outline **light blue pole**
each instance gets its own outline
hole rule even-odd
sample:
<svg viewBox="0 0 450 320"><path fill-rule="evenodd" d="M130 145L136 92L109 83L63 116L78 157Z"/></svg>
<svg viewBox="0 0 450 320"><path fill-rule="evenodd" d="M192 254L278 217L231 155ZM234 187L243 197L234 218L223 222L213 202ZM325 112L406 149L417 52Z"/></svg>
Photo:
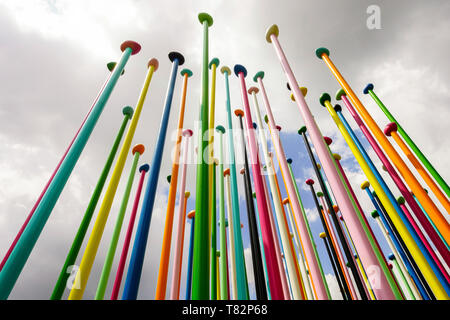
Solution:
<svg viewBox="0 0 450 320"><path fill-rule="evenodd" d="M137 53L139 49L134 50L130 47L126 47L123 51L122 57L114 69L112 74L99 97L81 130L54 177L36 210L11 254L0 273L0 299L7 299L16 282L48 219L56 203L92 132L124 68L131 54Z"/></svg>
<svg viewBox="0 0 450 320"><path fill-rule="evenodd" d="M174 88L176 80L178 66L184 64L184 57L180 54L175 52L171 52L168 57L172 62L172 69L169 84L166 95L164 109L154 153L145 195L142 206L139 222L137 229L129 266L122 299L125 300L135 300L137 297L144 259L153 208L158 182L159 175L164 147L172 100Z"/></svg>
<svg viewBox="0 0 450 320"><path fill-rule="evenodd" d="M191 230L189 247L188 266L187 274L186 291L186 300L191 300L191 296L192 276L192 264L193 260L194 234L194 230L195 218L194 216L191 220Z"/></svg>

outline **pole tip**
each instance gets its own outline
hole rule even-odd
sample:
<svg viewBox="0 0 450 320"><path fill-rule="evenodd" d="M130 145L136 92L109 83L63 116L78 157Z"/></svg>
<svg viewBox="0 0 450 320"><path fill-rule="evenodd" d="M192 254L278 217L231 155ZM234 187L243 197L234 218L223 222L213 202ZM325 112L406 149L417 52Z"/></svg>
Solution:
<svg viewBox="0 0 450 320"><path fill-rule="evenodd" d="M141 45L135 41L127 40L128 41L124 41L121 45L120 48L122 52L125 51L126 48L130 48L131 50L131 55L134 55L138 53L141 49Z"/></svg>
<svg viewBox="0 0 450 320"><path fill-rule="evenodd" d="M335 104L334 109L336 112L342 112L342 108L339 104Z"/></svg>
<svg viewBox="0 0 450 320"><path fill-rule="evenodd" d="M219 257L220 257L220 251L217 250L216 252L216 256Z"/></svg>
<svg viewBox="0 0 450 320"><path fill-rule="evenodd" d="M245 168L243 168L240 170L240 174L243 175L245 174Z"/></svg>
<svg viewBox="0 0 450 320"><path fill-rule="evenodd" d="M142 144L138 144L133 147L132 152L133 156L137 151L141 156L144 153L145 149L144 145Z"/></svg>
<svg viewBox="0 0 450 320"><path fill-rule="evenodd" d="M181 76L184 76L185 74L189 77L188 78L192 76L193 74L193 72L189 69L186 68L180 71L182 72L180 72Z"/></svg>
<svg viewBox="0 0 450 320"><path fill-rule="evenodd" d="M405 199L401 196L397 198L397 200L398 204L403 205L405 204Z"/></svg>
<svg viewBox="0 0 450 320"><path fill-rule="evenodd" d="M239 77L239 75L242 71L244 78L247 76L247 71L245 67L239 64L236 64L234 67L234 69L235 75Z"/></svg>
<svg viewBox="0 0 450 320"><path fill-rule="evenodd" d="M339 209L338 205L333 205L333 208L335 213L339 212ZM341 218L340 216L341 220L343 220L342 215Z"/></svg>
<svg viewBox="0 0 450 320"><path fill-rule="evenodd" d="M225 133L225 129L222 125L218 125L217 127L216 125L216 130L217 132L221 132L223 134Z"/></svg>
<svg viewBox="0 0 450 320"><path fill-rule="evenodd" d="M186 199L190 197L190 192L188 191L185 192L185 197Z"/></svg>
<svg viewBox="0 0 450 320"><path fill-rule="evenodd" d="M321 170L321 165L318 163L316 163L317 168L320 170Z"/></svg>
<svg viewBox="0 0 450 320"><path fill-rule="evenodd" d="M223 66L220 70L220 71L223 75L225 72L229 75L231 74L231 71L229 67L227 66Z"/></svg>
<svg viewBox="0 0 450 320"><path fill-rule="evenodd" d="M382 167L383 170L387 172L388 171L386 166L383 164Z"/></svg>
<svg viewBox="0 0 450 320"><path fill-rule="evenodd" d="M175 51L173 51L168 54L169 61L174 62L175 59L177 59L179 65L183 65L185 61L185 60L184 56L180 53Z"/></svg>
<svg viewBox="0 0 450 320"><path fill-rule="evenodd" d="M317 191L317 196L319 197L323 197L323 193L319 191L318 193Z"/></svg>
<svg viewBox="0 0 450 320"><path fill-rule="evenodd" d="M366 94L367 94L374 89L374 85L371 83L370 83L363 89L363 93Z"/></svg>
<svg viewBox="0 0 450 320"><path fill-rule="evenodd" d="M388 259L392 261L395 260L395 257L393 253L392 253L388 255Z"/></svg>
<svg viewBox="0 0 450 320"><path fill-rule="evenodd" d="M249 88L248 93L251 94L254 92L256 95L259 91L260 90L256 87L253 86Z"/></svg>
<svg viewBox="0 0 450 320"><path fill-rule="evenodd" d="M225 177L230 175L230 169L228 168L226 169L225 169L223 174L224 176Z"/></svg>
<svg viewBox="0 0 450 320"><path fill-rule="evenodd" d="M267 125L269 121L267 114L264 116L264 120Z"/></svg>
<svg viewBox="0 0 450 320"><path fill-rule="evenodd" d="M276 125L277 130L280 131L282 130L282 127L278 125Z"/></svg>
<svg viewBox="0 0 450 320"><path fill-rule="evenodd" d="M254 197L252 198L256 198L256 192L253 192L252 196Z"/></svg>
<svg viewBox="0 0 450 320"><path fill-rule="evenodd" d="M325 232L321 232L319 235L319 237L323 239L327 237L326 236Z"/></svg>
<svg viewBox="0 0 450 320"><path fill-rule="evenodd" d="M168 175L166 178L168 183L170 184L171 182L171 175Z"/></svg>
<svg viewBox="0 0 450 320"><path fill-rule="evenodd" d="M369 187L370 185L369 181L364 181L361 185L361 189L363 189L363 190Z"/></svg>
<svg viewBox="0 0 450 320"><path fill-rule="evenodd" d="M293 159L289 158L286 160L288 164L292 164L292 160Z"/></svg>
<svg viewBox="0 0 450 320"><path fill-rule="evenodd" d="M258 82L258 78L259 78L263 79L265 74L264 71L261 71L257 72L253 78L254 82Z"/></svg>
<svg viewBox="0 0 450 320"><path fill-rule="evenodd" d="M319 47L321 48L316 49L315 54L316 52L316 56L320 59L322 59L322 58L325 53L328 57L330 54L330 53L328 49L324 47Z"/></svg>
<svg viewBox="0 0 450 320"><path fill-rule="evenodd" d="M371 213L371 215L374 219L375 218L379 217L379 214L377 210L373 210Z"/></svg>
<svg viewBox="0 0 450 320"><path fill-rule="evenodd" d="M392 122L390 123L386 126L384 130L384 134L387 136L391 136L391 133L395 131L396 133L397 129L397 124L394 122Z"/></svg>
<svg viewBox="0 0 450 320"><path fill-rule="evenodd" d="M326 106L325 103L326 101L330 102L331 100L331 98L329 94L328 93L324 93L320 96L319 100L320 104L325 107Z"/></svg>
<svg viewBox="0 0 450 320"><path fill-rule="evenodd" d="M288 203L289 203L289 198L287 197L282 200L282 204L285 205Z"/></svg>
<svg viewBox="0 0 450 320"><path fill-rule="evenodd" d="M143 164L143 165L139 167L139 172L144 172L142 171L147 172L148 172L150 167L149 166L148 164Z"/></svg>
<svg viewBox="0 0 450 320"><path fill-rule="evenodd" d="M208 25L208 27L212 26L213 22L213 18L207 13L201 12L203 13L199 13L198 18L201 24L203 24L205 21Z"/></svg>
<svg viewBox="0 0 450 320"><path fill-rule="evenodd" d="M314 184L314 180L312 179L308 179L304 182L308 185L313 185Z"/></svg>
<svg viewBox="0 0 450 320"><path fill-rule="evenodd" d="M151 58L148 62L148 67L149 69L152 65L153 66L153 70L156 71L158 69L159 65L159 63L157 59L155 58Z"/></svg>
<svg viewBox="0 0 450 320"><path fill-rule="evenodd" d="M333 153L333 156L335 160L340 161L341 160L341 156L337 153Z"/></svg>
<svg viewBox="0 0 450 320"><path fill-rule="evenodd" d="M216 57L215 57L210 61L209 65L209 69L212 69L212 67L214 64L217 68L219 66L220 62L218 58Z"/></svg>
<svg viewBox="0 0 450 320"><path fill-rule="evenodd" d="M306 97L308 91L306 87L299 87L300 90L304 98L305 97ZM294 94L292 92L290 96L290 97L292 101L296 101L295 98Z"/></svg>
<svg viewBox="0 0 450 320"><path fill-rule="evenodd" d="M257 129L257 125L254 121L252 124L254 129Z"/></svg>
<svg viewBox="0 0 450 320"><path fill-rule="evenodd" d="M237 109L234 111L235 115L239 117L239 116L242 117L244 116L244 111L241 109Z"/></svg>
<svg viewBox="0 0 450 320"><path fill-rule="evenodd" d="M188 214L187 216L189 219L193 219L195 216L195 210L191 210Z"/></svg>
<svg viewBox="0 0 450 320"><path fill-rule="evenodd" d="M107 62L107 67L110 72L112 72L117 64L116 62L109 62L108 64ZM123 68L121 75L123 75L125 71Z"/></svg>
<svg viewBox="0 0 450 320"><path fill-rule="evenodd" d="M298 131L298 134L302 135L306 133L307 129L306 126L302 126Z"/></svg>
<svg viewBox="0 0 450 320"><path fill-rule="evenodd" d="M122 110L123 115L128 115L130 119L131 119L134 112L134 109L130 106L125 106Z"/></svg>
<svg viewBox="0 0 450 320"><path fill-rule="evenodd" d="M193 135L193 131L190 129L185 129L182 133L183 136L186 137L191 137Z"/></svg>
<svg viewBox="0 0 450 320"><path fill-rule="evenodd" d="M272 24L266 31L266 41L271 44L272 40L271 38L273 34L276 37L278 37L279 33L279 29L277 25L276 24Z"/></svg>
<svg viewBox="0 0 450 320"><path fill-rule="evenodd" d="M336 92L335 99L339 101L340 101L343 95L346 95L345 90L341 88Z"/></svg>
<svg viewBox="0 0 450 320"><path fill-rule="evenodd" d="M291 88L289 82L287 82L286 85L288 90L291 91Z"/></svg>
<svg viewBox="0 0 450 320"><path fill-rule="evenodd" d="M323 137L325 142L328 146L332 144L331 143L334 141L329 137L325 136Z"/></svg>
<svg viewBox="0 0 450 320"><path fill-rule="evenodd" d="M341 216L339 216L339 220L344 221L343 217Z"/></svg>

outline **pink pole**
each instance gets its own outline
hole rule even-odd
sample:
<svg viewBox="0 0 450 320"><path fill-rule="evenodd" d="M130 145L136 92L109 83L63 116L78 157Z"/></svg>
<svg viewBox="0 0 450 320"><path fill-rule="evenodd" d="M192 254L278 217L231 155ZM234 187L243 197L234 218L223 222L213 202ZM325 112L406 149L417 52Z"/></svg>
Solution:
<svg viewBox="0 0 450 320"><path fill-rule="evenodd" d="M253 177L255 186L256 197L262 232L264 250L266 258L271 296L273 300L283 300L283 295L280 274L273 241L274 236L270 227L269 215L267 205L267 200L264 193L261 172L261 166L260 164L254 131L245 82L245 77L247 73L246 69L243 66L235 65L234 70L240 81L242 101L244 106L245 118L247 126L248 142L250 153Z"/></svg>
<svg viewBox="0 0 450 320"><path fill-rule="evenodd" d="M368 239L364 232L363 228L359 221L355 207L349 197L336 169L334 162L328 151L319 129L299 88L298 83L291 69L284 53L277 39L278 33L278 26L272 25L268 30L266 34L266 41L273 43L275 49L284 71L287 77L296 102L315 149L334 194L339 207L346 222L352 237L354 240L362 262L370 270L377 270L379 275L379 288L374 289L376 295L379 299L394 300L395 298L385 275L381 272L382 268L378 261L376 256L372 249Z"/></svg>
<svg viewBox="0 0 450 320"><path fill-rule="evenodd" d="M183 247L185 224L185 216L186 210L185 206L186 202L185 201L189 196L188 192L185 193L186 179L188 156L189 144L190 138L193 134L192 130L188 129L183 131L184 141L183 160L183 164L181 178L181 182L179 194L178 221L177 235L175 247L175 252L172 273L170 300L179 300L180 283L181 275L182 263Z"/></svg>
<svg viewBox="0 0 450 320"><path fill-rule="evenodd" d="M258 72L253 79L259 84L268 118L268 122L271 129L270 131L283 178L287 191L293 213L296 215L300 234L301 241L306 258L306 263L311 276L312 286L319 300L328 300L328 296L325 288L314 252L313 248L306 226L301 209L292 180L291 180L288 166L285 154L279 135L272 112L271 108L262 79L264 74L262 72Z"/></svg>

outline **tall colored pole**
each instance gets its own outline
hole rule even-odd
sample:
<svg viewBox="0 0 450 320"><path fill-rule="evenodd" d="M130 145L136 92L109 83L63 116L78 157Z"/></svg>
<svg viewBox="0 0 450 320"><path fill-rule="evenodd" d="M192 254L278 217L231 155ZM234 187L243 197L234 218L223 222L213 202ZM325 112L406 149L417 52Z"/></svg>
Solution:
<svg viewBox="0 0 450 320"><path fill-rule="evenodd" d="M6 262L0 274L0 299L7 299L17 280L52 211L65 185L91 134L122 71L131 54L136 54L140 49L140 45L135 42L127 41L122 44L121 49L123 52L121 59L114 69L112 74L80 131L45 193Z"/></svg>
<svg viewBox="0 0 450 320"><path fill-rule="evenodd" d="M111 72L105 81L96 97L93 102L89 110L76 133L60 160L35 203L30 211L30 212L21 227L4 257L0 263L0 272L10 255L16 244L23 232L29 221L33 215L42 198L48 189L49 186L60 167L62 163L70 149L93 109L111 76ZM107 65L108 71L112 72L117 64L116 62L109 62ZM129 117L130 119L132 115L132 109ZM123 69L122 74L125 73Z"/></svg>
<svg viewBox="0 0 450 320"><path fill-rule="evenodd" d="M409 136L396 119L392 115L387 108L373 91L374 87L373 84L368 84L365 88L363 92L370 95L391 122L395 122L397 125L399 134L402 136L405 141L413 151L430 173L438 183L447 196L450 197L450 187L439 174L429 161Z"/></svg>
<svg viewBox="0 0 450 320"><path fill-rule="evenodd" d="M117 300L120 288L124 270L132 235L136 216L137 211L142 190L143 183L145 178L145 176L149 169L149 165L144 163L139 169L140 173L141 173L132 210L130 217L128 226L126 234L118 267L111 295L111 300Z"/></svg>
<svg viewBox="0 0 450 320"><path fill-rule="evenodd" d="M74 265L94 212L113 162L114 158L116 154L121 140L125 131L126 125L131 118L133 113L133 109L127 105L122 111L125 116L107 159L93 192L87 208L71 246L52 293L50 300L57 300L61 299L67 284L67 281L70 275L68 268Z"/></svg>
<svg viewBox="0 0 450 320"><path fill-rule="evenodd" d="M188 155L190 138L193 133L189 128L183 131L184 140L183 153L183 160L181 178L181 182L179 194L178 223L178 228L177 230L173 265L172 272L170 300L179 300L180 286L182 265L183 249L185 222L186 206L190 193L185 191L188 159Z"/></svg>
<svg viewBox="0 0 450 320"><path fill-rule="evenodd" d="M193 252L194 238L195 216L195 210L193 210L189 212L187 216L191 221L190 239L189 246L188 267L187 271L186 290L186 296L185 300L191 300L192 278L192 272Z"/></svg>
<svg viewBox="0 0 450 320"><path fill-rule="evenodd" d="M210 219L211 226L210 227L211 231L210 236L210 251L211 249L210 258L210 294L211 300L217 300L217 282L216 271L217 267L216 263L217 235L217 229L216 196L216 171L218 163L218 159L213 159L212 183L209 185L212 190L211 194Z"/></svg>
<svg viewBox="0 0 450 320"><path fill-rule="evenodd" d="M346 296L344 287L338 273L335 260L333 258L330 247L329 243L327 241L327 237L325 232L320 232L319 237L323 239L324 245L332 267L333 271L335 275L336 281L338 283L339 289L344 300L346 300Z"/></svg>
<svg viewBox="0 0 450 320"><path fill-rule="evenodd" d="M266 165L267 175L269 182L269 186L272 196L280 237L284 251L285 262L289 276L292 293L295 300L305 300L301 276L296 263L296 259L291 238L290 239L288 226L284 212L281 197L277 190L273 165L269 154L268 147L259 106L256 94L260 91L257 87L252 87L247 91L253 97L253 104L259 129L258 130L261 147L262 145L263 154Z"/></svg>
<svg viewBox="0 0 450 320"><path fill-rule="evenodd" d="M388 257L392 262L399 274L402 281L402 283L408 292L411 301L412 300L416 300L412 291L406 279L405 275L402 270L401 270L398 262L394 254L390 253Z"/></svg>
<svg viewBox="0 0 450 320"><path fill-rule="evenodd" d="M446 211L450 213L450 202L446 196L442 192L433 180L429 175L425 169L420 163L402 139L398 133L398 125L394 122L390 122L386 127L384 131L385 135L391 136L403 152L425 182L445 209Z"/></svg>
<svg viewBox="0 0 450 320"><path fill-rule="evenodd" d="M180 72L183 77L183 83L180 108L179 112L177 130L177 135L174 150L171 174L171 178L167 203L166 217L163 238L159 268L155 299L158 300L165 299L166 294L168 270L169 266L170 253L173 224L175 205L175 201L178 181L179 165L180 151L182 136L182 132L184 121L187 88L188 82L188 78L192 76L192 72L188 69L184 69Z"/></svg>
<svg viewBox="0 0 450 320"><path fill-rule="evenodd" d="M129 127L115 166L112 174L95 222L76 276L74 285L69 295L69 300L76 300L82 298L97 251L103 232L112 204L121 176L131 144L137 126L153 73L157 69L159 64L156 59L151 59L148 63L148 71L136 106L134 115Z"/></svg>
<svg viewBox="0 0 450 320"><path fill-rule="evenodd" d="M96 300L103 300L105 293L110 273L116 250L128 202L138 163L140 155L142 155L145 149L143 145L139 144L132 149L132 153L134 157L129 176L124 193L118 214L116 219L116 223L114 228L109 247L100 278L97 288L97 291L95 297Z"/></svg>
<svg viewBox="0 0 450 320"><path fill-rule="evenodd" d="M212 17L206 13L200 13L198 17L203 27L203 49L202 72L202 91L201 98L200 115L199 119L201 123L200 130L198 134L197 171L196 196L196 218L194 242L192 294L193 300L202 300L209 299L209 253L209 215L208 206L209 208L208 166L207 159L204 159L204 153L208 147L208 137L204 137L208 129L208 68L208 29L213 23Z"/></svg>
<svg viewBox="0 0 450 320"><path fill-rule="evenodd" d="M237 297L236 266L234 253L235 249L235 242L234 231L232 201L231 202L232 194L231 196L230 177L230 169L226 169L224 172L225 179L227 192L227 210L228 214L227 216L228 220L229 234L230 248L229 252L230 256L230 271L231 293L231 299L236 301Z"/></svg>
<svg viewBox="0 0 450 320"><path fill-rule="evenodd" d="M331 61L329 57L329 51L325 48L320 48L316 50L316 55L325 62L352 102L357 111L370 129L376 138L404 179L426 210L437 227L443 234L448 243L450 240L450 225L434 203L432 201L422 187L419 182L414 176L405 163L378 126L374 119L370 115L352 89ZM443 291L445 290L435 280L429 279L430 286L434 287L438 298L447 299L449 294Z"/></svg>
<svg viewBox="0 0 450 320"><path fill-rule="evenodd" d="M172 64L172 68L164 105L163 113L154 152L145 194L132 252L126 280L123 295L123 300L132 300L137 298L137 296L147 242L153 208L158 182L159 175L164 148L167 129L172 102L173 93L177 74L178 66L184 64L184 57L179 52L170 52L168 56Z"/></svg>
<svg viewBox="0 0 450 320"><path fill-rule="evenodd" d="M223 135L225 131L224 127L219 125L220 126L215 127L219 137L219 149L218 153L219 165L219 225L220 247L219 274L221 284L218 298L221 300L228 300L228 289L227 285L228 280L227 267L227 249L226 225L225 212L225 197L223 167L224 162L223 151Z"/></svg>

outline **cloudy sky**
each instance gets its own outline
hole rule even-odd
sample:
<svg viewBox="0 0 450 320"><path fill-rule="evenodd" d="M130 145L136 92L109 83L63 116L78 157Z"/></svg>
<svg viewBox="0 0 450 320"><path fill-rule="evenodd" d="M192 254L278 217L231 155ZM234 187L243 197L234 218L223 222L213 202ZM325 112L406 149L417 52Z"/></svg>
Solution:
<svg viewBox="0 0 450 320"><path fill-rule="evenodd" d="M183 66L192 70L194 75L190 80L184 127L193 129L199 110L201 75L202 28L197 19L198 12L209 12L215 20L210 32L210 57L219 57L220 66L242 64L248 69L247 85L252 86L251 78L259 70L265 70L265 84L277 123L283 127L282 138L287 155L294 159L294 169L315 236L322 231L309 191L304 187L304 179L312 177L312 170L302 142L296 132L303 122L296 106L289 98L285 77L272 46L265 41L265 29L275 22L280 28L279 38L298 81L309 90L306 99L323 134L334 138L333 151L341 153L347 174L367 214L373 207L358 187L365 179L327 112L318 104L318 98L325 90L333 96L339 86L325 64L315 56L315 48L326 46L332 58L382 128L389 122L370 98L361 93L368 81L374 83L376 92L445 179L450 180L448 132L450 113L447 105L450 98L450 62L444 56L449 48L450 8L448 1L279 1L275 7L271 1L141 1L123 0L112 3L106 0L86 1L26 1L0 0L0 58L3 63L0 81L0 251L3 256L79 126L108 73L105 64L120 57L119 45L125 40L135 40L142 45L141 53L131 57L79 160L10 296L14 299L45 299L49 297L122 119L121 109L126 105L135 106L145 76L147 61L154 56L160 61L160 67L153 77L133 143L147 146L140 163L151 162L171 66L167 56L170 51L180 51L187 60ZM166 179L171 167L170 146L164 153L139 295L139 299L154 299L168 187ZM129 156L117 193L84 297L93 299L131 163ZM243 236L250 282L252 277L242 176L238 176L241 201L241 219L244 224ZM223 76L219 73L217 78L216 123L225 125L225 100ZM182 78L178 76L166 144L171 145L178 115ZM367 7L377 4L381 11L381 29L369 29ZM236 77L230 77L232 108L241 106L240 91ZM193 209L195 196L195 166L190 165L187 188L192 194L187 210ZM315 237L326 273L332 278L332 272L320 240ZM186 225L185 244L189 238L190 223ZM122 229L125 231L132 200ZM332 281L335 298L340 295ZM117 265L116 260L112 270L112 281ZM113 285L111 280L107 290L108 296ZM131 193L133 199L138 177ZM380 236L381 246L389 252Z"/></svg>

